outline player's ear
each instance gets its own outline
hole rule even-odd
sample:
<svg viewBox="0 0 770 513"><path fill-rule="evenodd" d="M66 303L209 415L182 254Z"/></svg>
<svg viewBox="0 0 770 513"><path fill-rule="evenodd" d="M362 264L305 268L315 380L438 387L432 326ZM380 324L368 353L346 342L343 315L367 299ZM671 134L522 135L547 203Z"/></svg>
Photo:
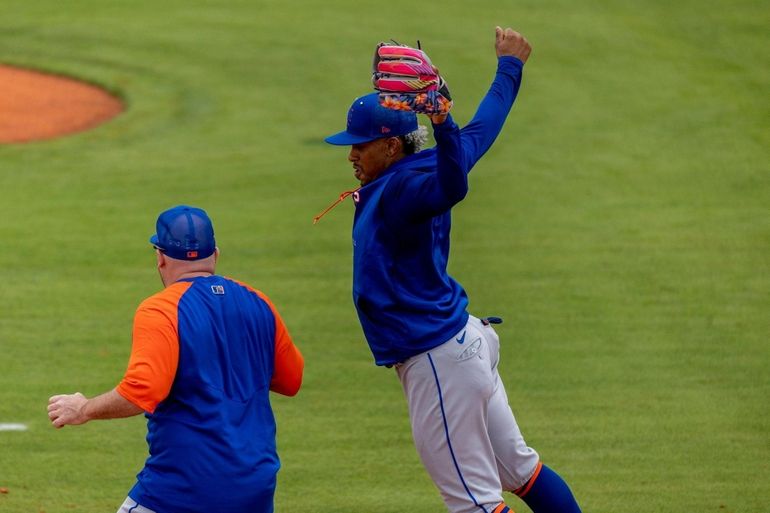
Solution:
<svg viewBox="0 0 770 513"><path fill-rule="evenodd" d="M166 258L162 251L156 249L156 254L157 266L159 269L165 266L166 264Z"/></svg>
<svg viewBox="0 0 770 513"><path fill-rule="evenodd" d="M403 151L403 143L400 137L389 137L386 142L387 146L387 150L388 156L392 158L396 156Z"/></svg>
<svg viewBox="0 0 770 513"><path fill-rule="evenodd" d="M220 253L220 251L218 247L215 247L214 256L214 263L216 264L217 261L219 257Z"/></svg>

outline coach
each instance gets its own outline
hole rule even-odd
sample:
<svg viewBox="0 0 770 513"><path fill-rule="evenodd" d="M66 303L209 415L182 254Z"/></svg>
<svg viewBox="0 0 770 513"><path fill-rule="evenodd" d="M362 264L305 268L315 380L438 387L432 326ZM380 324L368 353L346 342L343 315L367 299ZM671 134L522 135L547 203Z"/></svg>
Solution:
<svg viewBox="0 0 770 513"><path fill-rule="evenodd" d="M89 400L80 393L51 396L47 412L55 428L86 423L91 420L130 417L144 412L148 420L149 457L118 513L271 512L279 462L275 441L276 427L269 399L269 390L292 397L300 388L304 364L302 355L293 343L282 320L268 297L244 284L215 274L215 266L219 253L210 219L203 210L181 205L159 214L155 233L150 240L156 250L157 266L165 289L141 302L134 319L132 351L125 376L116 388Z"/></svg>

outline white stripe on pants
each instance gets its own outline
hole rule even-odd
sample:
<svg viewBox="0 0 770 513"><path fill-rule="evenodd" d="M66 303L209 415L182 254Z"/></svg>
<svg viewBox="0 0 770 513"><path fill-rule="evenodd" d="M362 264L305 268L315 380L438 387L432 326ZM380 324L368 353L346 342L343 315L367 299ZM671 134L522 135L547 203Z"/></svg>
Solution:
<svg viewBox="0 0 770 513"><path fill-rule="evenodd" d="M506 391L498 373L499 339L492 327L483 325L479 319L471 316L465 328L441 345L395 366L407 398L414 442L423 464L441 493L450 513L490 513L502 500L502 490L512 491L524 485L534 473L539 457L534 450L526 445L508 402Z"/></svg>

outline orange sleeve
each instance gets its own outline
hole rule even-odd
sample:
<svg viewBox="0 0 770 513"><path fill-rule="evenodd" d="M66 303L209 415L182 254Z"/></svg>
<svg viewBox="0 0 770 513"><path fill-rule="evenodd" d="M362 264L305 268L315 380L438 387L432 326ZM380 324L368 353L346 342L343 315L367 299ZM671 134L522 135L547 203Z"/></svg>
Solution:
<svg viewBox="0 0 770 513"><path fill-rule="evenodd" d="M180 282L149 298L142 303L137 310L134 319L132 348L127 370L122 380L116 389L120 395L146 412L153 413L158 404L168 396L176 374L179 355L178 324L178 315L177 306L182 295L192 283Z"/></svg>
<svg viewBox="0 0 770 513"><path fill-rule="evenodd" d="M304 359L298 348L294 344L284 323L279 313L268 297L261 292L255 290L258 296L264 300L272 310L275 320L275 352L274 371L270 386L270 390L286 396L294 396L299 391L302 381L304 366Z"/></svg>

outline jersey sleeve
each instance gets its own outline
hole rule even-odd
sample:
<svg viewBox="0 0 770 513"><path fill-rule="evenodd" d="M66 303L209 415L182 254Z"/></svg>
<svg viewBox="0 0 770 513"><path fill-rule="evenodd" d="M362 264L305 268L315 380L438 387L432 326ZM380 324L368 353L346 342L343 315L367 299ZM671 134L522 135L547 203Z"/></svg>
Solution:
<svg viewBox="0 0 770 513"><path fill-rule="evenodd" d="M270 384L270 390L286 396L295 396L301 387L304 368L304 359L299 349L295 346L287 329L277 309L266 295L258 291L257 293L270 307L275 319L275 345L274 372Z"/></svg>
<svg viewBox="0 0 770 513"><path fill-rule="evenodd" d="M119 394L138 407L149 413L153 413L158 404L168 396L176 374L179 357L178 322L176 306L178 302L166 296L154 296L141 304L134 316L132 348L127 369L123 378L116 389Z"/></svg>

